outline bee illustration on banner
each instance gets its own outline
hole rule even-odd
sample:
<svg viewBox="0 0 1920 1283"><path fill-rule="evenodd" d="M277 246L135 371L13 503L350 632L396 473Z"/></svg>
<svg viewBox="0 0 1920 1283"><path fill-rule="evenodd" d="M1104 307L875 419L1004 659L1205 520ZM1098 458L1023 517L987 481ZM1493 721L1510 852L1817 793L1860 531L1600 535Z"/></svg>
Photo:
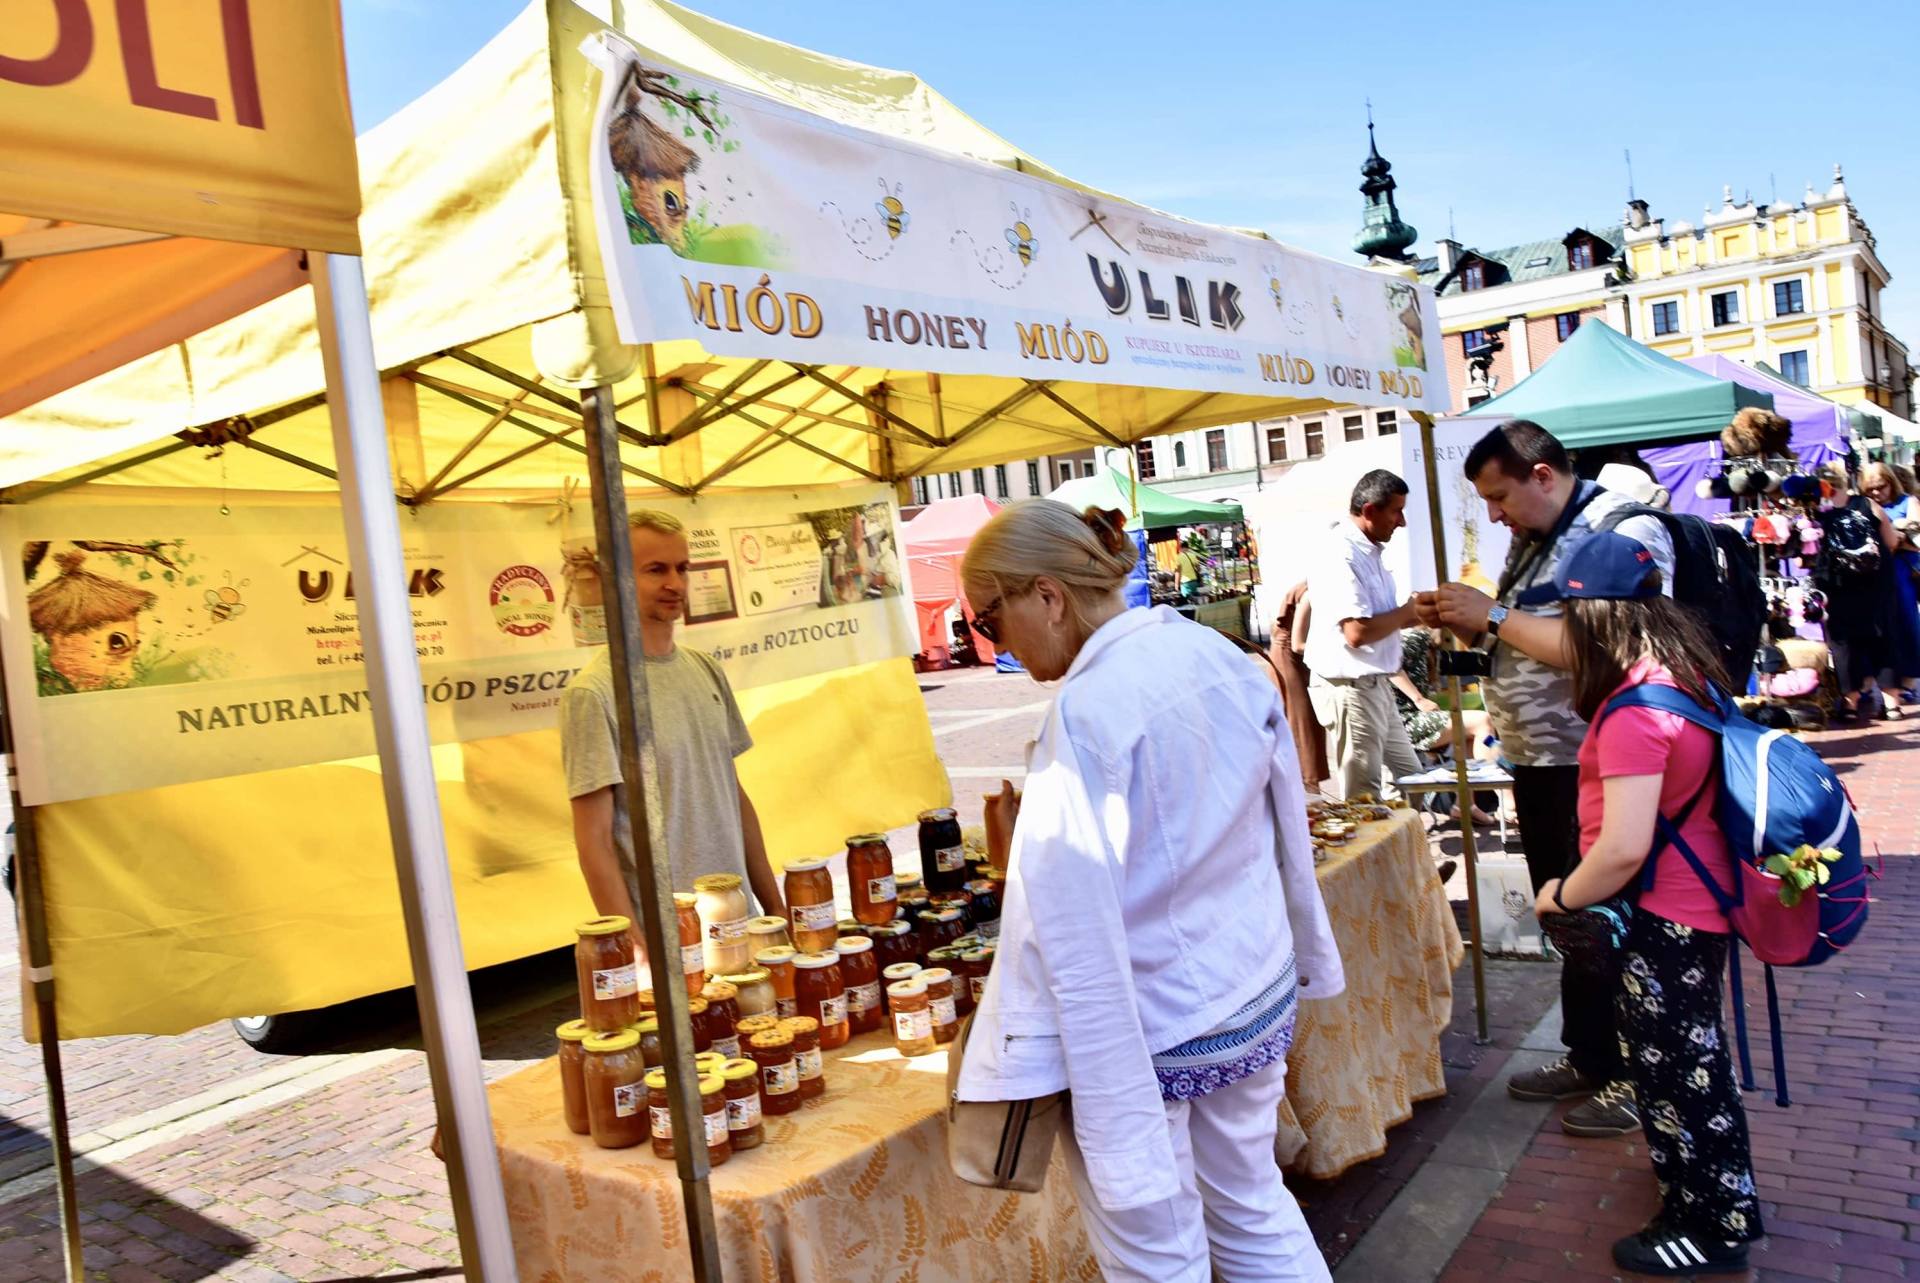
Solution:
<svg viewBox="0 0 1920 1283"><path fill-rule="evenodd" d="M889 184L884 176L877 179L883 197L871 205L872 215L858 214L850 216L834 201L823 201L819 208L821 213L831 212L840 221L843 233L854 250L870 262L882 262L890 257L900 239L908 230L911 219L903 198L904 183Z"/></svg>
<svg viewBox="0 0 1920 1283"><path fill-rule="evenodd" d="M1014 220L1011 226L1004 231L1005 239L1024 268L1030 267L1037 252L1038 243L1027 220L1032 216L1030 210L1023 211L1015 204L1009 204Z"/></svg>
<svg viewBox="0 0 1920 1283"><path fill-rule="evenodd" d="M875 211L881 215L888 238L896 240L906 231L910 221L910 216L904 205L900 195L904 184L896 184L890 191L884 178L878 181L883 194L881 201L875 203Z"/></svg>
<svg viewBox="0 0 1920 1283"><path fill-rule="evenodd" d="M1269 276L1269 290L1277 310L1284 312L1284 294L1278 275Z"/></svg>
<svg viewBox="0 0 1920 1283"><path fill-rule="evenodd" d="M208 589L204 595L205 608L213 624L228 622L244 614L247 608L242 599L239 589L248 585L249 580L242 580L238 586L232 584L230 574L227 586Z"/></svg>

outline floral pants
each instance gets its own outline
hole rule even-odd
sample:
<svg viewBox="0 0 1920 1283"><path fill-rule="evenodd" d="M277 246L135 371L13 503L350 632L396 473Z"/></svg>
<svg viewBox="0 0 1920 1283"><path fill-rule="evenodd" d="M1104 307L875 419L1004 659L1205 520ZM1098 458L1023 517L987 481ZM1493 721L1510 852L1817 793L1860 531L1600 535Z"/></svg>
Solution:
<svg viewBox="0 0 1920 1283"><path fill-rule="evenodd" d="M1764 1234L1753 1178L1748 1128L1723 1026L1721 992L1730 937L1677 924L1643 911L1635 913L1625 949L1621 991L1616 1000L1622 1059L1635 1086L1646 1141L1662 1199L1662 1219L1671 1227L1730 1242L1748 1242Z"/></svg>

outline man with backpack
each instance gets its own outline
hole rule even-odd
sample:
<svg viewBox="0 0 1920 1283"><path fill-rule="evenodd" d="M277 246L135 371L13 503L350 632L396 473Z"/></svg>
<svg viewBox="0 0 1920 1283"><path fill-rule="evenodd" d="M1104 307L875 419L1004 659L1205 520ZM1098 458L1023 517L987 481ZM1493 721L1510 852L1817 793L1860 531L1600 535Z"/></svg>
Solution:
<svg viewBox="0 0 1920 1283"><path fill-rule="evenodd" d="M1455 582L1415 598L1422 624L1445 626L1472 644L1487 646L1491 673L1481 683L1487 709L1512 770L1518 826L1535 891L1566 873L1578 854L1579 750L1588 728L1576 707L1554 574L1569 551L1606 521L1650 550L1668 596L1675 578L1674 546L1659 516L1574 475L1566 450L1554 436L1533 422L1515 420L1501 424L1475 444L1465 462L1465 474L1488 505L1490 519L1508 526L1515 538L1495 597ZM1617 1137L1640 1129L1633 1087L1621 1067L1612 988L1577 968L1564 968L1562 980L1563 1030L1568 1055L1540 1070L1516 1075L1508 1091L1522 1100L1560 1100L1589 1097L1562 1122L1568 1134Z"/></svg>

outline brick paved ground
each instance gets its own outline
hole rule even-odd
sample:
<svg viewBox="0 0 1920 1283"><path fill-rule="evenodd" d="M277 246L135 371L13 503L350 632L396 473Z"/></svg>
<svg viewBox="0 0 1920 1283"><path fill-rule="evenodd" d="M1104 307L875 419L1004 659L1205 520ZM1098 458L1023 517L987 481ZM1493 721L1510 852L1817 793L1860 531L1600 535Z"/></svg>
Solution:
<svg viewBox="0 0 1920 1283"><path fill-rule="evenodd" d="M1887 856L1870 926L1847 954L1813 971L1780 971L1793 1107L1783 1110L1773 1105L1764 1006L1755 965L1746 968L1759 1091L1745 1094L1769 1239L1752 1254L1758 1283L1883 1283L1920 1277L1920 981L1915 940L1920 924L1920 758L1909 756L1920 729L1911 722L1821 735L1814 742L1842 774L1863 813L1867 837ZM1658 1208L1655 1189L1640 1136L1610 1141L1572 1140L1550 1123L1539 1135L1443 1274L1446 1283L1624 1278L1608 1256L1613 1239L1638 1229Z"/></svg>

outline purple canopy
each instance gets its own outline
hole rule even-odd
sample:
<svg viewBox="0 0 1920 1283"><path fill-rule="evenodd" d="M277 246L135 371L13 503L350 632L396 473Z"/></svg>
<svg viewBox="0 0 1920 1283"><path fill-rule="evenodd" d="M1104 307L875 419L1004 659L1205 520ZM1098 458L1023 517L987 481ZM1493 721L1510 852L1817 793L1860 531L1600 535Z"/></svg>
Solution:
<svg viewBox="0 0 1920 1283"><path fill-rule="evenodd" d="M1773 396L1775 409L1792 423L1791 445L1802 464L1813 468L1848 451L1846 408L1799 386L1717 354L1682 358L1682 363L1708 374ZM1730 510L1729 500L1699 498L1694 491L1698 481L1716 474L1723 453L1719 440L1713 440L1640 448L1639 453L1659 483L1670 491L1673 510L1711 516Z"/></svg>

